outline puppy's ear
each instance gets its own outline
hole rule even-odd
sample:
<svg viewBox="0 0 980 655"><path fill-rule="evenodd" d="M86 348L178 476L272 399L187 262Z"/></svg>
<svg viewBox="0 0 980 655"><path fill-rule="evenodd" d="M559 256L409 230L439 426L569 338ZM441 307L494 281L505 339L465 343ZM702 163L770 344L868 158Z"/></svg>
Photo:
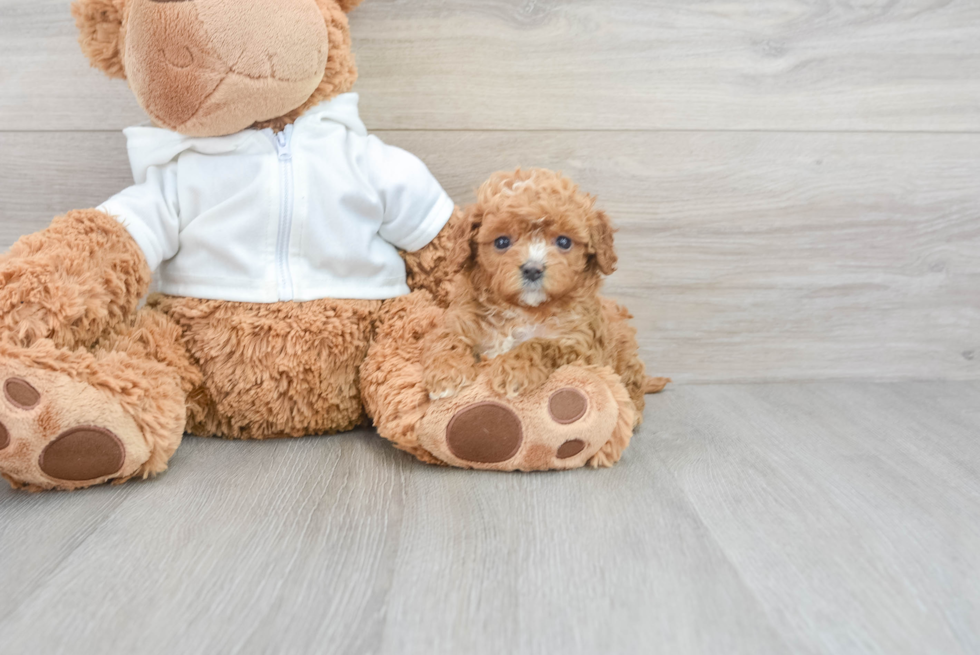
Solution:
<svg viewBox="0 0 980 655"><path fill-rule="evenodd" d="M358 6L363 0L337 0L338 4L342 10L346 13L348 13Z"/></svg>
<svg viewBox="0 0 980 655"><path fill-rule="evenodd" d="M483 222L484 214L483 207L479 202L463 210L460 217L453 226L453 246L449 256L450 266L457 272L469 267L476 258L476 245L475 240L478 232Z"/></svg>
<svg viewBox="0 0 980 655"><path fill-rule="evenodd" d="M122 28L127 0L75 0L70 7L79 31L79 42L84 55L89 59L91 66L100 70L112 78L125 79L123 61Z"/></svg>
<svg viewBox="0 0 980 655"><path fill-rule="evenodd" d="M604 211L597 210L592 215L591 219L589 253L599 271L604 275L610 275L615 272L618 259L614 247L614 229L608 216Z"/></svg>

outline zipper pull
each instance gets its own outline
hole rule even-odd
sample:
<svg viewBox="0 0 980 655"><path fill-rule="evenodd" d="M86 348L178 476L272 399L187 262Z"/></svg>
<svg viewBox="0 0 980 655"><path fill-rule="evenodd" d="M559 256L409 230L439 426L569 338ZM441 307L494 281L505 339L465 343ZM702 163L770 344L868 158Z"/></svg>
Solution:
<svg viewBox="0 0 980 655"><path fill-rule="evenodd" d="M280 161L287 161L291 159L290 139L291 135L292 125L288 125L284 130L275 135L278 154Z"/></svg>

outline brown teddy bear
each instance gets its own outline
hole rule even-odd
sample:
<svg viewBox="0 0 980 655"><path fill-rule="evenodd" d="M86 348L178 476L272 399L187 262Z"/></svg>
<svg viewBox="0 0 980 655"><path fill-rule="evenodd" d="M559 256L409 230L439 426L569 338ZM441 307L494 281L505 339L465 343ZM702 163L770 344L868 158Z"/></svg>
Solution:
<svg viewBox="0 0 980 655"><path fill-rule="evenodd" d="M373 412L391 438L391 412L410 441L399 444L432 462L434 451L413 446L425 431L440 429L434 416L417 431L407 425L400 379L401 337L410 356L416 344L405 334L405 309L446 297L457 261L455 244L473 223L458 210L419 160L366 134L352 89L356 76L346 14L361 0L75 0L72 6L83 50L95 68L127 82L153 124L125 130L135 184L95 209L69 211L40 233L22 237L0 263L0 472L15 488L70 489L151 476L165 470L184 432L235 439L259 439L346 431L365 420L359 371L377 329L383 334L375 353L391 353L389 362L375 356L367 367ZM575 389L596 408L622 390L608 371L558 372L550 384ZM495 391L476 385L439 405L448 414L457 404L493 402ZM534 431L536 406L518 419L527 433ZM396 398L391 409L377 403L384 396Z"/></svg>
<svg viewBox="0 0 980 655"><path fill-rule="evenodd" d="M401 251L417 251L409 261L428 268L408 270L412 280L436 280L448 242L438 234L454 213L454 205L418 159L367 135L351 90L356 78L346 13L361 0L76 0L72 6L84 52L96 68L127 82L154 124L125 131L136 184L96 209L70 211L40 233L23 237L0 262L0 471L16 488L71 489L163 472L185 432L239 439L331 433L350 429L364 420L358 374L383 300L409 293ZM138 309L152 282L160 294Z"/></svg>

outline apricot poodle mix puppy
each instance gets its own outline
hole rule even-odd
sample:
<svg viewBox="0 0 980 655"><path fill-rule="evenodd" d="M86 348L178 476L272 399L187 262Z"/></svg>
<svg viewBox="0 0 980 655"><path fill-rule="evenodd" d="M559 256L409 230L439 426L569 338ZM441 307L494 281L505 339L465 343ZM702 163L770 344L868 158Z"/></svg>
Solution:
<svg viewBox="0 0 980 655"><path fill-rule="evenodd" d="M456 257L465 262L463 273L454 290L444 325L427 336L423 348L426 371L424 382L433 400L454 396L487 368L493 389L502 396L515 397L542 387L555 370L567 365L609 366L618 374L639 411L643 409L643 395L663 388L666 380L646 377L626 310L598 294L604 276L613 273L617 262L610 219L595 207L595 198L580 192L574 182L550 170L519 170L495 175L480 190L480 202L469 210L469 220L462 221Z"/></svg>

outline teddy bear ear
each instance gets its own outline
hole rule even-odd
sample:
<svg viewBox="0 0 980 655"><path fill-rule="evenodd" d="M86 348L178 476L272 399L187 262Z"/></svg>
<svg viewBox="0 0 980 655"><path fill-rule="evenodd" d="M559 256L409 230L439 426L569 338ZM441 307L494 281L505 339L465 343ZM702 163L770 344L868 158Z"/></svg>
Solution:
<svg viewBox="0 0 980 655"><path fill-rule="evenodd" d="M364 0L337 0L340 7L345 13L348 13L359 5Z"/></svg>
<svg viewBox="0 0 980 655"><path fill-rule="evenodd" d="M125 79L125 73L123 65L122 30L126 0L74 0L70 8L79 32L79 42L83 52L93 66L112 78Z"/></svg>

